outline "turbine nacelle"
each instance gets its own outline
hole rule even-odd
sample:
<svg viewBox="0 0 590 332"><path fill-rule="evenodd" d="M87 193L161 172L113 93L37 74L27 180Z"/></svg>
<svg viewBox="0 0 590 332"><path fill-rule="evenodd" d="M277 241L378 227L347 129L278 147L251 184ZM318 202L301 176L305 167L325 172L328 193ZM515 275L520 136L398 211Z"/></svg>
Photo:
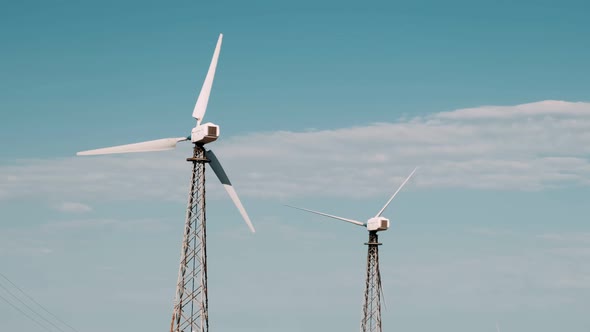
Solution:
<svg viewBox="0 0 590 332"><path fill-rule="evenodd" d="M366 222L366 227L368 231L384 231L386 230L390 227L390 223L389 219L382 217L374 217L370 219Z"/></svg>
<svg viewBox="0 0 590 332"><path fill-rule="evenodd" d="M366 227L369 232L373 232L384 231L390 227L390 220L381 216L385 210L391 202L410 179L414 174L418 168L415 168L410 174L403 182L393 195L389 199L383 207L375 216L371 218L365 223L353 219L345 218L321 212L293 206L287 205L287 206L308 212L339 220L354 224L360 226Z"/></svg>
<svg viewBox="0 0 590 332"><path fill-rule="evenodd" d="M197 143L206 144L215 141L219 136L220 131L219 130L219 126L212 123L206 123L198 125L192 129L191 134L191 143Z"/></svg>

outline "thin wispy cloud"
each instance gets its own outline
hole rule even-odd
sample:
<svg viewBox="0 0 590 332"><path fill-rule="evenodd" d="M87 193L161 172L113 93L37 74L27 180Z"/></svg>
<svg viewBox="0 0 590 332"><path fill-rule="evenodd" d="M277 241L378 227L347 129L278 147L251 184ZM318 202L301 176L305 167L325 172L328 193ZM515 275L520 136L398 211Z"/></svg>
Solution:
<svg viewBox="0 0 590 332"><path fill-rule="evenodd" d="M434 260L398 262L395 266L382 266L383 283L388 287L396 287L398 299L409 305L447 305L451 297L461 306L466 304L479 305L483 302L494 305L501 310L510 310L521 307L554 307L579 301L574 292L590 293L590 269L586 264L588 256L579 254L581 249L566 252L559 249L537 250L530 248L517 253L480 255L471 258L461 257L438 257Z"/></svg>
<svg viewBox="0 0 590 332"><path fill-rule="evenodd" d="M562 117L566 116L583 117L589 118L588 107L587 103L581 102L572 102L552 100L523 104L512 106L486 106L471 108L461 109L449 112L443 112L435 115L436 118L447 119L510 119L527 117L548 116Z"/></svg>
<svg viewBox="0 0 590 332"><path fill-rule="evenodd" d="M63 202L54 206L55 209L61 212L68 213L84 213L89 212L93 210L92 207L86 204L81 203L77 202Z"/></svg>
<svg viewBox="0 0 590 332"><path fill-rule="evenodd" d="M468 188L490 190L540 190L557 187L590 185L590 103L548 100L540 102L511 106L487 106L444 112L387 123L379 123L348 128L299 132L284 131L260 133L223 139L210 147L216 150L241 195L271 198L301 196L369 196L389 194L417 164L422 166L409 188ZM65 200L93 198L114 199L141 199L148 198L185 200L190 167L184 160L190 145L184 144L173 152L49 160L41 160L9 166L0 166L1 199L39 195L59 195ZM215 186L209 186L213 194L220 190Z"/></svg>
<svg viewBox="0 0 590 332"><path fill-rule="evenodd" d="M558 243L583 243L590 244L590 232L579 232L573 233L546 233L538 235L537 238L548 241Z"/></svg>
<svg viewBox="0 0 590 332"><path fill-rule="evenodd" d="M471 228L467 230L467 232L472 234L489 237L500 237L514 235L514 232L510 230L500 229L496 229L484 227L478 227L476 228Z"/></svg>

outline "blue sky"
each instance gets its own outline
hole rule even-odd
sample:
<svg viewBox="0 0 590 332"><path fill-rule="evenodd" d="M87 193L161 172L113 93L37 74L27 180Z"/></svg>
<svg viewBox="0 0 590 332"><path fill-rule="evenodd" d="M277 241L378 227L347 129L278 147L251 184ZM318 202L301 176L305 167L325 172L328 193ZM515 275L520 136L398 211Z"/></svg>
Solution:
<svg viewBox="0 0 590 332"><path fill-rule="evenodd" d="M214 3L137 1L59 2L26 1L4 5L0 13L0 148L0 271L80 331L166 330L172 309L189 172L187 144L165 153L80 159L72 156L78 150L188 134L194 123L190 116L219 33L224 33L224 43L206 119L221 125L222 138L211 146L223 162L259 232L251 236L216 181L208 181L211 328L217 331L314 331L359 329L367 234L361 229L284 208L289 203L361 220L373 215L417 163L423 167L385 213L394 227L382 235L381 260L387 309L383 315L385 330L428 331L493 331L497 321L503 331L587 331L590 325L586 310L590 304L590 228L586 220L590 210L590 106L588 92L590 78L587 4L582 1L528 1L491 3L470 1L371 2L301 1L291 3L218 1ZM39 330L4 303L0 301L0 329Z"/></svg>

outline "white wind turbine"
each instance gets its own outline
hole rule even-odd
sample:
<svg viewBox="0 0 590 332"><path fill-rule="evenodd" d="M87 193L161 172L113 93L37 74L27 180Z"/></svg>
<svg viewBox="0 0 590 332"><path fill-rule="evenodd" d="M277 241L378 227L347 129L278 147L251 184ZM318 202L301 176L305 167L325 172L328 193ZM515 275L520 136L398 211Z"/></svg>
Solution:
<svg viewBox="0 0 590 332"><path fill-rule="evenodd" d="M221 164L213 152L204 148L205 144L215 141L219 136L219 126L212 123L202 123L207 108L221 47L223 35L220 34L207 75L195 105L192 115L196 120L196 126L192 129L190 137L167 138L137 143L77 152L78 156L158 151L174 149L177 143L190 140L194 145L192 158L186 158L193 165L181 257L174 307L170 331L194 331L203 332L208 331L207 263L206 246L205 187L205 163L208 163L225 188L250 230L256 232L239 198Z"/></svg>
<svg viewBox="0 0 590 332"><path fill-rule="evenodd" d="M382 331L381 313L381 279L379 265L378 245L379 246L377 231L386 231L390 226L390 220L382 216L382 214L391 202L415 173L417 169L416 167L390 198L379 212L373 217L364 222L307 209L288 205L287 206L297 209L354 224L360 226L365 227L369 233L368 250L365 288L363 310L363 316L361 322L361 332L367 332Z"/></svg>

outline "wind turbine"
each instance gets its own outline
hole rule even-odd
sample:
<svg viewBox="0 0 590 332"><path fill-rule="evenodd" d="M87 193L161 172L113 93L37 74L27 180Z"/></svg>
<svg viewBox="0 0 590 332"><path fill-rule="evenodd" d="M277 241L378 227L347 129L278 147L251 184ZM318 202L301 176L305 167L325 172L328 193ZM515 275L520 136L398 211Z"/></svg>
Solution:
<svg viewBox="0 0 590 332"><path fill-rule="evenodd" d="M196 125L191 131L191 135L187 137L167 138L137 143L78 152L80 156L169 150L174 149L179 142L189 141L194 144L192 157L186 159L192 163L192 170L180 264L175 300L170 331L175 332L185 331L204 332L208 331L208 298L207 275L206 232L205 197L205 163L209 164L217 177L221 182L249 228L252 232L256 232L250 219L222 166L213 151L205 149L205 144L215 141L219 136L219 126L212 123L202 123L206 110L218 61L223 35L220 33L209 69L194 108L192 115L196 120Z"/></svg>
<svg viewBox="0 0 590 332"><path fill-rule="evenodd" d="M364 294L363 315L361 322L361 332L373 332L375 331L382 332L381 309L381 278L379 266L378 246L382 244L378 242L378 232L387 230L390 226L390 220L381 215L395 197L415 173L417 169L416 167L390 198L379 212L373 217L364 222L337 216L303 208L287 205L288 206L297 209L350 223L364 227L369 231L369 241L365 243L368 247L365 290Z"/></svg>

